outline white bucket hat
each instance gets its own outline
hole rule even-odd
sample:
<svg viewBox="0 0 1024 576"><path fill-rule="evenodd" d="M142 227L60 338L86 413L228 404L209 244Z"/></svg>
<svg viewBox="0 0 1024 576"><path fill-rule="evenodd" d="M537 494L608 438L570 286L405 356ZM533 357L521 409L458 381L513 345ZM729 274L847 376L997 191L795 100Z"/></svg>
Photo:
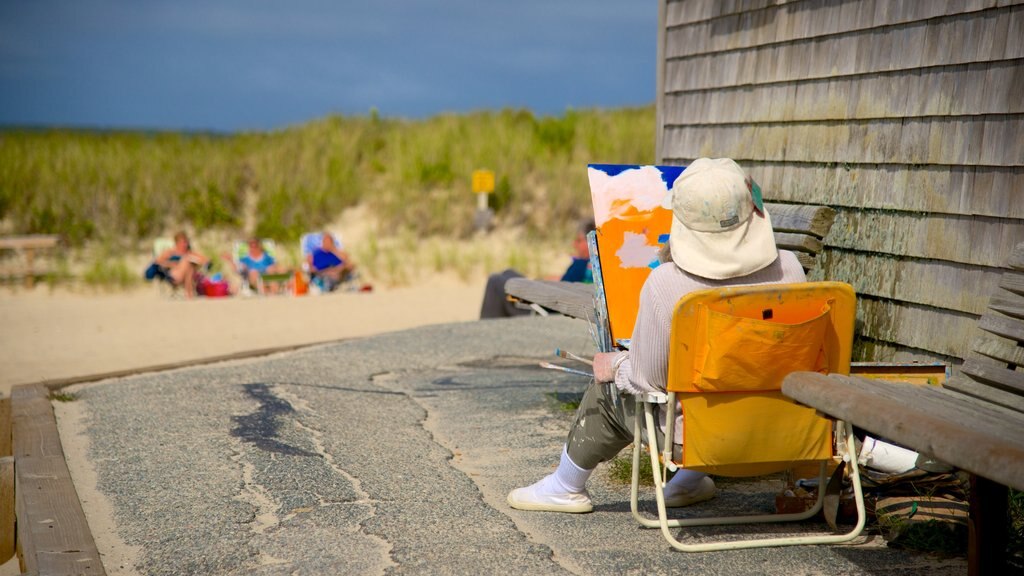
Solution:
<svg viewBox="0 0 1024 576"><path fill-rule="evenodd" d="M769 266L778 256L770 217L764 209L759 186L749 178L735 161L725 158L714 159L700 158L689 165L678 178L663 204L673 212L670 242L673 262L686 272L710 279L725 279L744 276Z"/></svg>

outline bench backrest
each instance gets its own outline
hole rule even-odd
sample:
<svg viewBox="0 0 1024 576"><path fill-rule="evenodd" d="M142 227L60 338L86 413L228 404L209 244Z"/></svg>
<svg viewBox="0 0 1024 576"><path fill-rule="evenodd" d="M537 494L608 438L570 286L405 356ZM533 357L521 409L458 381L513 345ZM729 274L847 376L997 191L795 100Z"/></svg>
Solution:
<svg viewBox="0 0 1024 576"><path fill-rule="evenodd" d="M1009 270L1003 274L984 315L979 319L977 334L972 343L960 373L945 384L946 388L985 400L1005 408L1024 413L1024 242L1015 247L1008 262Z"/></svg>

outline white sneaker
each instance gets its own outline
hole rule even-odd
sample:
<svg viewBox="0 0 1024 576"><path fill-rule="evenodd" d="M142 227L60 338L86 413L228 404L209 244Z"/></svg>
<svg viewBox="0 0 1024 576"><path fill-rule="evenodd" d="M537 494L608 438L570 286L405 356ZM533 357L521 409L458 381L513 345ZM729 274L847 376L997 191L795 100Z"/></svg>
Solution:
<svg viewBox="0 0 1024 576"><path fill-rule="evenodd" d="M716 487L712 479L707 476L703 478L695 489L687 491L681 490L673 491L671 483L665 486L664 492L665 498L665 505L672 508L688 506L714 498L717 493Z"/></svg>
<svg viewBox="0 0 1024 576"><path fill-rule="evenodd" d="M547 477L529 486L516 489L510 492L507 498L508 504L515 509L533 511L545 511L569 513L586 513L591 512L593 508L591 499L585 490L581 493L556 493L549 491Z"/></svg>

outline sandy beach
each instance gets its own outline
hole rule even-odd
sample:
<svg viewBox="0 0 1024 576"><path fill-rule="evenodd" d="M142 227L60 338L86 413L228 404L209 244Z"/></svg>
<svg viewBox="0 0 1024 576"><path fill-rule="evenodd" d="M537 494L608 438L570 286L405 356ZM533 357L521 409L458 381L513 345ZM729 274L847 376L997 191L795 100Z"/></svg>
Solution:
<svg viewBox="0 0 1024 576"><path fill-rule="evenodd" d="M485 279L467 282L435 276L409 287L378 288L368 293L338 293L302 297L286 296L174 299L163 296L150 284L129 292L89 293L44 287L1 291L0 301L0 395L8 396L13 385L52 381L143 368L259 350L353 338L430 324L472 320L478 317Z"/></svg>

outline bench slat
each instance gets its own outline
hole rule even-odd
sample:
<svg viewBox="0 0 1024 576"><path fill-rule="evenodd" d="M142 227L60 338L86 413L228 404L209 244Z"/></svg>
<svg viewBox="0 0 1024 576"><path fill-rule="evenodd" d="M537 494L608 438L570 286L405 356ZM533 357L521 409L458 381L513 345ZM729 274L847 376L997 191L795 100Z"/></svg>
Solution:
<svg viewBox="0 0 1024 576"><path fill-rule="evenodd" d="M803 234L780 232L774 234L776 244L779 249L787 250L799 253L817 254L821 252L823 245L822 241L818 238L814 236Z"/></svg>
<svg viewBox="0 0 1024 576"><path fill-rule="evenodd" d="M1007 365L984 357L969 357L961 367L961 372L982 383L990 385L1011 393L1020 395L1024 400L1024 373L1008 369Z"/></svg>
<svg viewBox="0 0 1024 576"><path fill-rule="evenodd" d="M1004 289L1017 294L1024 295L1024 274L1012 271L1008 271L1001 276L999 286Z"/></svg>
<svg viewBox="0 0 1024 576"><path fill-rule="evenodd" d="M588 319L594 317L594 286L590 284L553 281L533 280L526 278L512 278L505 283L505 293L526 302L539 304L545 308L576 318Z"/></svg>
<svg viewBox="0 0 1024 576"><path fill-rule="evenodd" d="M991 313L988 313L981 317L978 323L978 327L987 332L1013 340L1020 342L1024 340L1024 323L1018 319Z"/></svg>
<svg viewBox="0 0 1024 576"><path fill-rule="evenodd" d="M1018 243L1013 250L1008 260L1008 267L1019 270L1024 270L1024 243Z"/></svg>
<svg viewBox="0 0 1024 576"><path fill-rule="evenodd" d="M979 400L989 402L996 406L1024 414L1024 398L1016 394L1004 391L984 383L965 377L952 379L944 384L945 388Z"/></svg>
<svg viewBox="0 0 1024 576"><path fill-rule="evenodd" d="M1024 416L1007 411L995 423L990 410L942 388L834 375L828 376L807 372L797 372L785 377L782 388L783 393L799 402L816 408L834 417L852 422L874 434L911 447L973 473L1017 489L1024 489Z"/></svg>
<svg viewBox="0 0 1024 576"><path fill-rule="evenodd" d="M1020 346L1016 341L1007 339L991 334L985 333L974 340L971 348L975 353L989 357L1009 364L1024 365L1024 347Z"/></svg>
<svg viewBox="0 0 1024 576"><path fill-rule="evenodd" d="M991 295L988 306L992 310L994 310L1011 317L1019 319L1024 318L1024 296L1019 295L1010 291L998 287L997 290Z"/></svg>
<svg viewBox="0 0 1024 576"><path fill-rule="evenodd" d="M779 204L766 202L765 207L772 221L773 228L776 233L781 232L811 234L819 238L824 238L833 224L837 212L832 207L817 205Z"/></svg>

